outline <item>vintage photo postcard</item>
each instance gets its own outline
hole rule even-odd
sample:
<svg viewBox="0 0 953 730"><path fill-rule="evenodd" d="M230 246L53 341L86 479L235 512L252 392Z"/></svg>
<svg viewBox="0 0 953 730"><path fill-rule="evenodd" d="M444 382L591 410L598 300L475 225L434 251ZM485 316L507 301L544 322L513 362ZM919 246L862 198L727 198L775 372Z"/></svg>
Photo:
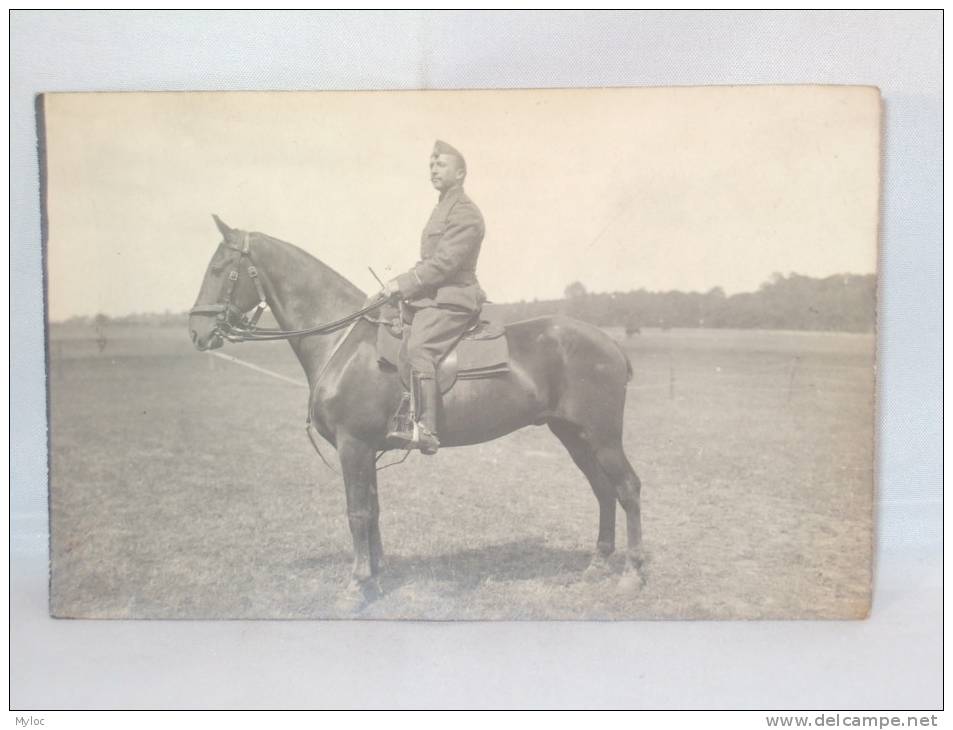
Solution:
<svg viewBox="0 0 953 730"><path fill-rule="evenodd" d="M882 101L875 87L767 86L493 91L47 94L38 100L47 286L52 616L82 618L572 619L576 620L865 618L870 607L873 549L876 278Z"/></svg>

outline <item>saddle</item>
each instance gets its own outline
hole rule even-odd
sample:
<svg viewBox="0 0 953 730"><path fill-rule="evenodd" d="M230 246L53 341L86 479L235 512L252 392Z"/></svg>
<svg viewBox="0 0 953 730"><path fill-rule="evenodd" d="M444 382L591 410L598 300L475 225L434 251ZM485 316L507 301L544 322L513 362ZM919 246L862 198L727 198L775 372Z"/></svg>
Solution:
<svg viewBox="0 0 953 730"><path fill-rule="evenodd" d="M470 380L492 377L509 372L508 344L503 325L488 319L480 319L464 334L448 355L436 365L437 383L441 394L448 392L458 380ZM410 370L406 355L407 344L402 335L409 325L401 326L401 315L397 306L388 303L379 312L379 319L371 320L378 323L377 347L378 361L382 368L398 371L404 387L409 390L410 384Z"/></svg>

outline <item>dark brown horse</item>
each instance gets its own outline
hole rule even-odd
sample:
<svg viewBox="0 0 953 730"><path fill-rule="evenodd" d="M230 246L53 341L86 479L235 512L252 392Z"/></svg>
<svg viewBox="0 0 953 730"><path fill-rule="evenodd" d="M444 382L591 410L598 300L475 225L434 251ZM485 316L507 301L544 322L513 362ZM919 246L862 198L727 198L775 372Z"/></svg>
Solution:
<svg viewBox="0 0 953 730"><path fill-rule="evenodd" d="M528 425L548 425L586 476L600 505L597 549L588 572L605 573L614 548L617 499L626 512L628 542L620 588L636 589L640 586L641 550L640 483L622 448L624 402L632 368L619 346L598 328L561 316L546 316L508 325L505 331L510 353L510 373L479 380L461 380L444 396L440 436L442 446L458 446L489 441ZM354 564L346 598L357 604L376 587L383 555L378 519L379 510L375 456L383 449L389 419L400 402L402 387L397 374L380 368L376 351L376 325L361 318L351 328L339 328L332 334L288 337L310 383L310 422L338 450L346 491L347 515L353 540ZM365 295L351 283L301 249L262 234L233 230L216 218L223 239L209 264L189 324L193 344L201 351L219 347L230 323L265 300L282 330L295 331L346 317L366 304Z"/></svg>

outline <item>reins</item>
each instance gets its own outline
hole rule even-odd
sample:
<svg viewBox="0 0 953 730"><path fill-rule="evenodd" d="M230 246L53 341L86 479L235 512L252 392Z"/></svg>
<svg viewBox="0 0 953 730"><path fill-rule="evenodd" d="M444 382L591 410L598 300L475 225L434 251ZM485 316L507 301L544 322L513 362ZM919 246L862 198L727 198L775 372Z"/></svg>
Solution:
<svg viewBox="0 0 953 730"><path fill-rule="evenodd" d="M302 336L330 334L356 321L362 317L386 304L387 300L382 298L364 307L337 320L308 328L296 330L285 330L273 328L259 328L251 320L247 326L243 322L237 326L224 319L219 326L221 335L230 342L279 340Z"/></svg>

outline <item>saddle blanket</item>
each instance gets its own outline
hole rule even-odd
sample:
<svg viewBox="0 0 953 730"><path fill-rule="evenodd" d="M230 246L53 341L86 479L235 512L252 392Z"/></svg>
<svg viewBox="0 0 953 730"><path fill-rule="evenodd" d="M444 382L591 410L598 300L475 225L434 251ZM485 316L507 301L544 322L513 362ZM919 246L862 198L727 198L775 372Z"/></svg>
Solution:
<svg viewBox="0 0 953 730"><path fill-rule="evenodd" d="M454 348L437 366L437 380L442 393L447 392L458 379L462 380L485 378L509 372L508 345L504 326L495 322L481 320L464 335ZM378 329L377 346L378 360L382 367L397 369L405 386L409 385L409 368L406 358L406 341L400 336L399 317L395 308L393 312L381 311L382 322Z"/></svg>

